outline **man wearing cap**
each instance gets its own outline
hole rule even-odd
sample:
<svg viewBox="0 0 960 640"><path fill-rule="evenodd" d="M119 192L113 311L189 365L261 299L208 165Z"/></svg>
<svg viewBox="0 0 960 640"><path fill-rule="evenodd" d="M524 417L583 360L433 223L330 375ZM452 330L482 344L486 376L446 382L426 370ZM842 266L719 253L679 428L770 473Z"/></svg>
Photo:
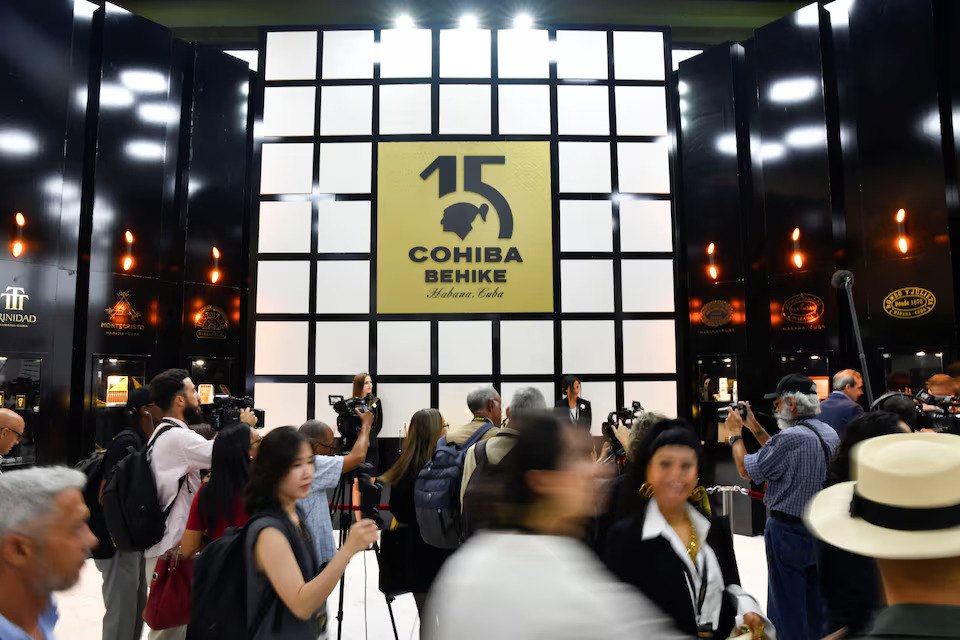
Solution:
<svg viewBox="0 0 960 640"><path fill-rule="evenodd" d="M768 569L768 613L777 630L778 640L814 640L824 636L825 622L817 578L813 539L801 519L808 502L823 487L828 461L839 445L839 439L835 430L815 417L820 411L815 382L801 374L789 374L780 380L775 392L763 397L773 401L780 433L770 437L756 419L748 404L745 424L737 411L730 411L721 433L728 437L738 473L744 478L767 486L764 501L771 512L764 531ZM745 425L762 445L757 453L747 454L740 433Z"/></svg>
<svg viewBox="0 0 960 640"><path fill-rule="evenodd" d="M960 437L951 434L916 433L879 436L858 444L853 453L854 481L836 484L822 491L810 502L806 516L807 526L817 537L834 546L875 559L883 582L887 605L879 614L867 637L900 638L960 638Z"/></svg>
<svg viewBox="0 0 960 640"><path fill-rule="evenodd" d="M102 640L139 640L142 634L143 624L142 614L147 598L147 584L144 573L144 557L141 551L124 552L115 549L104 521L102 511L91 508L90 528L97 537L99 543L92 554L96 566L103 576L102 592L105 606L102 629ZM100 493L110 472L132 449L139 450L144 446L158 424L162 421L162 413L156 405L151 402L149 388L141 387L130 393L127 404L127 427L119 433L109 445L102 461L103 478L98 489Z"/></svg>

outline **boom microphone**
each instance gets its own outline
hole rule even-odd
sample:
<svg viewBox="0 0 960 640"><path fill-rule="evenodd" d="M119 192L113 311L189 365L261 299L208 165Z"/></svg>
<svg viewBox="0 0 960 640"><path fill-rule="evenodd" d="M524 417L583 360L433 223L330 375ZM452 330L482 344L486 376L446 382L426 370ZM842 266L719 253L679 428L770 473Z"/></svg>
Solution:
<svg viewBox="0 0 960 640"><path fill-rule="evenodd" d="M841 289L845 289L851 287L854 281L854 277L851 271L845 270L838 270L833 275L831 279L831 284L834 288Z"/></svg>
<svg viewBox="0 0 960 640"><path fill-rule="evenodd" d="M869 407L873 404L873 394L869 378L866 359L857 315L852 290L852 286L854 279L852 272L848 270L837 270L831 278L831 285L837 289L841 289L845 291L851 315L855 341L857 346L862 373L864 388L867 398L867 403Z"/></svg>

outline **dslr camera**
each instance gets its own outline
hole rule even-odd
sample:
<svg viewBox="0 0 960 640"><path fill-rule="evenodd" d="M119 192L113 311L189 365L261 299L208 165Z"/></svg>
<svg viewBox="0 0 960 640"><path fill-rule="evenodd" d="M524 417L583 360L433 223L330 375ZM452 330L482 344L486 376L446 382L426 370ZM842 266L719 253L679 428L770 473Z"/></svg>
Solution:
<svg viewBox="0 0 960 640"><path fill-rule="evenodd" d="M634 400L629 408L619 408L609 413L606 420L602 424L602 434L611 441L613 448L617 455L623 455L623 448L613 432L613 428L620 422L629 427L637 417L643 414L644 410L640 402Z"/></svg>
<svg viewBox="0 0 960 640"><path fill-rule="evenodd" d="M265 424L265 410L255 408L253 398L248 396L240 397L234 397L227 395L215 395L214 401L205 418L214 430L218 431L227 426L239 423L241 410L246 409L251 409L258 420L255 428L262 428Z"/></svg>
<svg viewBox="0 0 960 640"><path fill-rule="evenodd" d="M734 411L738 412L742 420L746 420L748 413L747 406L743 403L736 403L728 406L719 408L717 412L719 421L726 421L729 415L730 411Z"/></svg>

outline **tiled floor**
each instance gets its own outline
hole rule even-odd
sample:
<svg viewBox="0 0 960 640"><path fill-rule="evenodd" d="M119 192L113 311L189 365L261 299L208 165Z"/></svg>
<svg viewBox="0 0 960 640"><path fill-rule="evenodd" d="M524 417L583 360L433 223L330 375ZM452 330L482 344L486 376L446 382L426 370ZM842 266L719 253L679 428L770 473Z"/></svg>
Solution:
<svg viewBox="0 0 960 640"><path fill-rule="evenodd" d="M388 610L384 598L378 590L378 566L374 553L367 552L354 558L347 570L344 613L343 636L344 640L388 640L393 637ZM99 640L101 636L101 619L104 611L101 594L101 577L91 559L84 568L80 583L69 591L58 595L61 618L56 630L58 640ZM762 537L750 538L737 535L735 539L735 546L743 587L758 599L762 607L766 606L766 575L765 550ZM412 596L404 595L396 599L392 606L400 640L418 639L418 618ZM328 602L331 617L336 615L339 590L335 590ZM330 637L335 639L337 631L335 619L331 624Z"/></svg>

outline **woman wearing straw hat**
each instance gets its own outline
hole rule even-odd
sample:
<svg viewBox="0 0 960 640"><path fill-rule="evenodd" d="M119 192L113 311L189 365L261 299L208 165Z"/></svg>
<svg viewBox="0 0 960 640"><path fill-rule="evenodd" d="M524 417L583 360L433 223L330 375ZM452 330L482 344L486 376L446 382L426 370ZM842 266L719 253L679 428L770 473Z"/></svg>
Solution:
<svg viewBox="0 0 960 640"><path fill-rule="evenodd" d="M855 480L834 485L817 494L809 504L805 518L808 527L813 534L827 543L854 553L875 558L882 578L887 605L880 613L867 637L900 638L960 638L960 437L951 434L915 433L880 436L861 443L853 451Z"/></svg>

